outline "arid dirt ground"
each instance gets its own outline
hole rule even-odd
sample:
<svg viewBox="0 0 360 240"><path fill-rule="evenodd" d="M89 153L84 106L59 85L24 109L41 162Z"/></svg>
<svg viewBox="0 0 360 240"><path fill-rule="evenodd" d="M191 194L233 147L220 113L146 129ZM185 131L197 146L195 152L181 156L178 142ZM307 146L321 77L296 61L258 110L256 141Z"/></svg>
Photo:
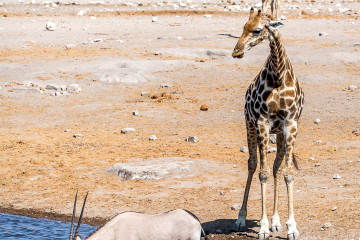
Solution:
<svg viewBox="0 0 360 240"><path fill-rule="evenodd" d="M84 4L48 6L41 4L13 4L0 5L0 186L0 211L70 221L74 195L77 189L81 198L89 191L89 197L85 212L86 222L99 225L124 210L155 213L177 208L188 209L198 216L208 233L222 230L225 234L210 234L210 239L251 239L257 236L261 214L260 184L256 173L250 194L248 216L250 229L247 233L233 233L230 228L239 213L230 206L241 203L247 175L247 154L238 150L247 143L243 108L246 89L263 65L269 52L268 42L264 42L247 53L243 59L232 59L231 52L238 40L225 34L240 35L248 15L247 11L224 11L233 1L202 5L202 0L196 8L179 7L174 10L170 5L148 1L141 4ZM295 211L298 228L303 239L360 239L360 135L352 132L360 127L360 90L348 91L350 85L360 86L360 57L359 4L352 1L283 1L283 6L296 5L300 8L289 7L280 14L287 17L281 30L283 42L305 94L305 106L299 125L296 152L300 159L300 169L295 176ZM138 159L140 165L145 165L158 158L180 158L202 163L194 166L191 177L122 181L114 174L108 173L109 167L117 163L126 163ZM71 83L79 84L82 92L51 96L51 91L45 89L48 84L66 85ZM287 216L287 200L285 184L281 181L280 214L284 229ZM273 195L271 180L268 189L268 214L271 219ZM48 21L56 23L56 31L46 31L45 26ZM137 133L121 134L121 128L134 127ZM187 136L197 136L200 142L192 143L183 141ZM286 230L273 234L273 238L286 239ZM170 93L164 98L151 99L152 94L160 95L164 92ZM235 3L243 8L258 1L250 1L249 5L239 1ZM324 231L320 230L325 221L333 225ZM199 111L202 104L209 106L209 111ZM351 9L346 12L338 12L339 7ZM149 135L156 135L157 140L149 141ZM83 134L83 138L73 138L76 133ZM86 10L82 17L76 14L82 10ZM270 153L270 163L275 157L275 153ZM332 179L335 174L341 175L341 179ZM313 124L317 117L321 120L320 124ZM131 115L135 109L139 112L138 116ZM327 32L327 36L319 36L319 32ZM164 83L170 87L161 88ZM149 95L140 96L143 91Z"/></svg>

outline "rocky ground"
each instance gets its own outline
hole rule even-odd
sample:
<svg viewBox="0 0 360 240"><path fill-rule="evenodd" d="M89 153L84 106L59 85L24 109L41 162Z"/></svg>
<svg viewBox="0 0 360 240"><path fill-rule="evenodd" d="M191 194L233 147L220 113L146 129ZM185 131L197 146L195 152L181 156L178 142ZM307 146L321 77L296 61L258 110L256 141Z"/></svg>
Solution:
<svg viewBox="0 0 360 240"><path fill-rule="evenodd" d="M247 154L239 151L246 143L246 132L243 111L246 88L262 67L269 52L268 43L263 43L247 53L243 59L232 59L231 53L239 35L248 16L248 7L256 5L258 1L152 1L16 1L7 0L0 3L0 100L0 207L2 211L34 216L70 220L74 195L77 189L81 197L90 192L85 214L86 222L99 225L118 213L129 210L153 213L179 208L188 209L198 216L212 239L244 239L256 237L261 211L260 184L255 176L249 200L249 231L245 233L233 233L231 228L239 210L231 210L241 203L247 174ZM281 29L284 45L305 93L305 107L300 121L296 152L300 158L300 169L295 176L295 211L298 227L303 239L360 239L360 90L360 60L359 3L355 1L289 1L282 1L282 17L285 27ZM287 215L286 188L282 182L280 197L280 215L284 227ZM268 215L272 210L272 180L268 189ZM287 234L283 232L273 234L273 238L284 239ZM184 140L190 136L196 136L195 142ZM200 107L205 104L209 111L201 111ZM118 170L123 167L128 168L126 174ZM269 153L272 162L276 153ZM134 128L124 134L125 128Z"/></svg>

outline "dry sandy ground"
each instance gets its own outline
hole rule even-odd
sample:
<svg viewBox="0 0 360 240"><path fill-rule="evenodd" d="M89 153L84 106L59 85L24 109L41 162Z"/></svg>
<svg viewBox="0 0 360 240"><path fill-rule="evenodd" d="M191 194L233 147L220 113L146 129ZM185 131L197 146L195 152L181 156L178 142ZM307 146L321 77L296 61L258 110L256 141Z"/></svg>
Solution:
<svg viewBox="0 0 360 240"><path fill-rule="evenodd" d="M0 7L0 36L0 99L0 210L7 212L70 220L74 195L77 189L81 197L90 192L85 214L87 223L100 224L116 214L128 210L155 213L177 208L185 208L196 214L210 233L221 229L225 234L210 234L210 239L244 239L256 237L261 212L259 180L255 177L250 195L248 216L250 228L247 233L231 233L231 227L238 214L230 207L241 202L247 174L247 154L238 151L246 142L243 110L246 88L261 68L269 52L268 43L263 43L247 53L244 59L231 59L231 52L237 40L222 34L240 35L248 14L243 12L224 12L223 8L231 4L225 2L194 10L180 8L176 11L167 6L159 6L155 12L149 3L139 7L119 5L60 5L54 8L33 4L4 5ZM306 9L310 1L284 3L298 4L301 8L284 12L287 18L281 31L284 44L306 95L305 107L300 123L296 152L301 159L300 168L295 177L295 212L299 230L303 239L360 239L360 136L351 132L360 128L360 91L348 91L348 85L360 85L360 72L358 3L346 2L341 6L356 9L345 13L335 11L337 2L311 1L314 6L324 6L318 13ZM140 165L152 164L157 158L194 162L190 175L154 180L121 181L116 175L107 172L113 164L138 161ZM64 84L77 83L83 89L80 93L56 96L50 96L50 91L38 91L50 84ZM284 227L287 215L286 190L282 182L280 198L280 214ZM272 210L272 182L268 194L268 215ZM45 31L47 21L56 22L56 31ZM148 96L169 92L171 97L152 99ZM122 134L120 130L126 127L135 127L136 133ZM187 143L184 138L196 135L199 139L199 143ZM272 234L274 238L286 239L286 231ZM319 230L326 221L333 225L324 231ZM205 112L198 110L202 104L209 105L209 110ZM88 9L84 16L75 15L82 9ZM157 141L148 141L151 134L156 134ZM83 134L83 138L73 138L76 133ZM134 110L140 111L138 116L131 115ZM320 124L313 124L317 117L321 120ZM319 32L327 32L327 36L319 36ZM169 84L169 88L162 88L161 84ZM332 179L338 173L342 179ZM147 96L141 96L141 92L149 92ZM270 153L271 162L276 153ZM327 11L332 6L334 12ZM155 15L158 21L152 22Z"/></svg>

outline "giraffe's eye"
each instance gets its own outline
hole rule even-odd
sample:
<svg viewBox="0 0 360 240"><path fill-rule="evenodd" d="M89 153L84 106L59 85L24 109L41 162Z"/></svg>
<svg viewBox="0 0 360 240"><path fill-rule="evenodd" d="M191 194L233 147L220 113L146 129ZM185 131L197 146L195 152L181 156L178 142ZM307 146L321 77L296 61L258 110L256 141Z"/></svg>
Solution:
<svg viewBox="0 0 360 240"><path fill-rule="evenodd" d="M254 35L257 35L261 33L263 29L262 28L258 28L254 30L253 31Z"/></svg>

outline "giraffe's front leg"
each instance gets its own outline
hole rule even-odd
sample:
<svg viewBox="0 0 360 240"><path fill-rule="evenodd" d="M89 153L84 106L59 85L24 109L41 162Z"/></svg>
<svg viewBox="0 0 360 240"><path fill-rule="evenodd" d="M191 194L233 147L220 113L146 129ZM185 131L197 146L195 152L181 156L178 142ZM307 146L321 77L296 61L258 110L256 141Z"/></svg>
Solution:
<svg viewBox="0 0 360 240"><path fill-rule="evenodd" d="M283 161L285 153L285 146L284 137L283 133L279 133L276 138L277 142L277 152L273 167L274 185L274 209L272 219L272 226L271 228L272 232L278 231L282 231L282 226L280 222L280 218L278 213L279 193L279 184L280 176L282 175L282 171Z"/></svg>
<svg viewBox="0 0 360 240"><path fill-rule="evenodd" d="M294 181L293 172L293 150L297 133L297 121L290 121L286 123L284 132L285 144L286 151L284 169L284 177L287 189L288 197L288 219L286 223L288 230L288 240L293 240L300 239L300 235L298 230L296 226L296 223L294 215L293 202L293 185Z"/></svg>
<svg viewBox="0 0 360 240"><path fill-rule="evenodd" d="M266 189L268 178L270 171L267 161L267 150L269 138L269 126L266 120L262 121L258 121L258 125L257 132L258 140L260 155L260 168L259 177L261 184L262 209L262 216L260 222L260 230L258 236L258 238L262 240L265 239L269 239L270 235L269 227L269 223L267 215L266 204Z"/></svg>
<svg viewBox="0 0 360 240"><path fill-rule="evenodd" d="M238 215L238 219L236 220L234 228L235 228L235 231L246 231L247 229L246 225L247 207L248 198L250 190L252 179L257 167L257 148L256 129L254 125L249 119L249 117L246 117L247 135L248 147L249 151L248 168L248 177L244 193L243 203Z"/></svg>

